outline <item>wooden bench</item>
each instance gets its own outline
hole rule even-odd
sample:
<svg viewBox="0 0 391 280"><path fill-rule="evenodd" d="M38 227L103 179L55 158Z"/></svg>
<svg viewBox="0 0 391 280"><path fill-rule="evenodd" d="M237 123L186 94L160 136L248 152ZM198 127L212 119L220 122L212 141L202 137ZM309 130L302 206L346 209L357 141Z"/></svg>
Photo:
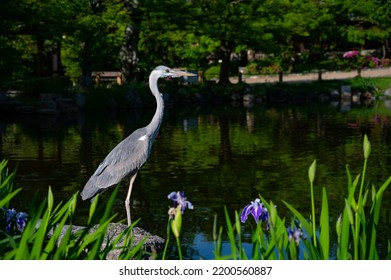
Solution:
<svg viewBox="0 0 391 280"><path fill-rule="evenodd" d="M102 82L113 82L115 81L118 85L122 85L123 83L123 77L121 72L117 71L95 71L97 72L92 72L92 76L97 84L99 84Z"/></svg>

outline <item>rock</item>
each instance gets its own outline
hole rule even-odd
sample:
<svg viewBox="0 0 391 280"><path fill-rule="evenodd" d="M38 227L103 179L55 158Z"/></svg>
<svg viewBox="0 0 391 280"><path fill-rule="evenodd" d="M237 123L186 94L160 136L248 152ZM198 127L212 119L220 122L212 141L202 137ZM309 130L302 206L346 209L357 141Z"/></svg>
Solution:
<svg viewBox="0 0 391 280"><path fill-rule="evenodd" d="M384 96L388 98L390 98L391 96L391 88L387 89L384 91Z"/></svg>
<svg viewBox="0 0 391 280"><path fill-rule="evenodd" d="M59 111L55 109L37 109L37 111L36 112L41 115L54 115L59 114Z"/></svg>
<svg viewBox="0 0 391 280"><path fill-rule="evenodd" d="M343 100L340 105L340 108L341 112L347 112L351 110L351 106L352 104L350 100Z"/></svg>
<svg viewBox="0 0 391 280"><path fill-rule="evenodd" d="M75 113L79 112L79 107L74 103L73 99L68 99L62 98L64 99L58 99L56 103L59 111L62 113Z"/></svg>
<svg viewBox="0 0 391 280"><path fill-rule="evenodd" d="M15 110L17 113L26 114L34 114L36 112L36 108L34 106L22 105L23 106L19 106L15 108Z"/></svg>
<svg viewBox="0 0 391 280"><path fill-rule="evenodd" d="M352 103L357 104L361 103L360 102L361 93L357 92L359 93L353 93L352 98Z"/></svg>
<svg viewBox="0 0 391 280"><path fill-rule="evenodd" d="M40 100L43 101L55 101L62 98L61 94L44 93L40 94Z"/></svg>
<svg viewBox="0 0 391 280"><path fill-rule="evenodd" d="M134 247L145 239L143 246L143 250L154 255L155 255L163 250L165 241L164 239L158 236L153 235L141 228L135 227L132 232L134 236L133 239L132 247ZM113 240L127 228L127 225L116 223L118 224L110 223L108 229L107 236L109 240ZM123 249L114 249L107 255L107 259L114 260L118 259ZM124 244L122 239L118 244L120 247Z"/></svg>
<svg viewBox="0 0 391 280"><path fill-rule="evenodd" d="M351 86L349 85L345 85L347 86L341 86L341 93L347 93L351 94L352 93Z"/></svg>
<svg viewBox="0 0 391 280"><path fill-rule="evenodd" d="M53 100L47 100L43 101L40 101L36 103L36 105L38 110L47 110L45 109L52 110L57 110L57 105L55 101Z"/></svg>
<svg viewBox="0 0 391 280"><path fill-rule="evenodd" d="M386 99L385 101L384 99L384 105L387 109L391 110L391 100L390 99Z"/></svg>
<svg viewBox="0 0 391 280"><path fill-rule="evenodd" d="M155 255L163 250L165 241L164 239L158 236L153 235L143 229L135 226L132 230L133 238L132 243L132 247L134 247L144 240L144 243L142 247L145 252ZM108 227L106 235L104 240L109 240L109 243L116 239L128 226L124 224L116 223L110 223ZM117 260L122 252L121 246L123 245L123 238L117 244L117 248L115 248L108 253L106 259L111 260ZM64 225L59 238L60 243L66 232L69 228L69 225ZM73 225L72 228L72 233L75 233L84 229L86 227ZM95 232L99 227L99 225L95 225L89 232ZM107 242L102 245L102 250L107 246ZM52 234L52 230L49 234L49 238Z"/></svg>
<svg viewBox="0 0 391 280"><path fill-rule="evenodd" d="M338 100L340 95L339 91L337 90L332 90L330 93L330 99L333 100Z"/></svg>
<svg viewBox="0 0 391 280"><path fill-rule="evenodd" d="M255 100L255 95L253 94L245 94L243 97L243 104L246 108L250 108L254 106Z"/></svg>
<svg viewBox="0 0 391 280"><path fill-rule="evenodd" d="M45 115L52 115L59 114L59 111L58 111L56 102L53 100L48 99L48 100L38 102L36 105L36 111L38 114Z"/></svg>
<svg viewBox="0 0 391 280"><path fill-rule="evenodd" d="M318 96L318 101L322 103L326 103L326 102L330 101L330 96L324 93L320 93Z"/></svg>
<svg viewBox="0 0 391 280"><path fill-rule="evenodd" d="M242 98L241 97L240 93L236 92L233 92L231 95L231 100L238 101Z"/></svg>
<svg viewBox="0 0 391 280"><path fill-rule="evenodd" d="M373 98L372 94L369 92L367 91L361 94L361 99L364 100L372 100Z"/></svg>
<svg viewBox="0 0 391 280"><path fill-rule="evenodd" d="M259 95L261 96L257 96L255 101L256 101L257 104L261 104L264 103L266 98L265 99L265 95Z"/></svg>
<svg viewBox="0 0 391 280"><path fill-rule="evenodd" d="M77 93L74 98L74 101L76 105L79 109L84 109L86 104L86 96L82 94Z"/></svg>
<svg viewBox="0 0 391 280"><path fill-rule="evenodd" d="M243 101L248 102L253 102L255 101L255 97L254 94L245 94L243 97Z"/></svg>
<svg viewBox="0 0 391 280"><path fill-rule="evenodd" d="M341 99L343 100L347 100L345 101L351 100L352 96L351 86L341 86Z"/></svg>
<svg viewBox="0 0 391 280"><path fill-rule="evenodd" d="M281 103L285 103L289 100L289 96L288 92L287 92L283 90L280 90L275 92L269 93L267 95L267 99L271 101L272 102Z"/></svg>
<svg viewBox="0 0 391 280"><path fill-rule="evenodd" d="M23 106L23 104L17 100L13 99L9 99L11 100L7 100L4 102L0 102L0 112L3 113L14 113L17 107Z"/></svg>
<svg viewBox="0 0 391 280"><path fill-rule="evenodd" d="M2 103L6 102L7 98L7 93L5 92L0 92L0 103Z"/></svg>

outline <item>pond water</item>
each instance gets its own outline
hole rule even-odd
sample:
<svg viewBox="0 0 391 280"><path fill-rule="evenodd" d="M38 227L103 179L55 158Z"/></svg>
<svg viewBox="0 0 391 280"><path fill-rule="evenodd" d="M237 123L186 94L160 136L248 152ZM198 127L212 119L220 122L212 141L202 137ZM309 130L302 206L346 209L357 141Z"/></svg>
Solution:
<svg viewBox="0 0 391 280"><path fill-rule="evenodd" d="M216 108L168 108L150 157L139 173L132 194L132 219L141 218L139 225L152 233L166 238L167 209L172 205L167 196L170 192L183 190L195 209L186 211L183 220L182 240L187 258L200 259L213 259L213 223L216 214L218 225L225 225L224 206L231 216L260 195L277 205L279 213L290 222L291 217L282 201L287 201L308 217L310 213L310 193L307 170L313 160L317 160L315 192L317 212L320 208L321 190L324 186L328 193L332 230L342 209L347 183L345 166L349 165L351 173L355 175L361 172L363 162L362 137L367 134L373 146L368 168L368 180L378 187L391 175L391 105L385 101L366 106L346 108L337 104L302 106L256 106L251 108L224 106ZM0 158L8 159L10 168L17 166L17 184L25 190L14 203L17 210L27 210L32 197L37 191L42 197L47 193L48 185L52 187L56 200L68 200L75 191L81 191L84 185L99 164L115 145L137 128L146 125L153 116L154 110L119 113L102 111L91 114L84 113L46 117L0 115ZM391 225L391 189L385 193L379 233L380 241L386 243ZM121 220L126 218L123 200L126 196L127 186L125 182L114 209ZM79 200L78 207L78 223L83 224L88 214L89 203ZM250 232L249 226L244 225L244 231ZM112 191L103 194L108 197Z"/></svg>

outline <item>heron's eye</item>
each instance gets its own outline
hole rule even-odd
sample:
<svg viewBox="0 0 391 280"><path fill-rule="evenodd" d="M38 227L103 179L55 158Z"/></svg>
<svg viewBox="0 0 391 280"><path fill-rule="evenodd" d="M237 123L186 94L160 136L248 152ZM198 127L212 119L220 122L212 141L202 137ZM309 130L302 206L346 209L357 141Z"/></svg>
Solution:
<svg viewBox="0 0 391 280"><path fill-rule="evenodd" d="M169 69L165 69L167 70L164 72L169 73L170 72Z"/></svg>

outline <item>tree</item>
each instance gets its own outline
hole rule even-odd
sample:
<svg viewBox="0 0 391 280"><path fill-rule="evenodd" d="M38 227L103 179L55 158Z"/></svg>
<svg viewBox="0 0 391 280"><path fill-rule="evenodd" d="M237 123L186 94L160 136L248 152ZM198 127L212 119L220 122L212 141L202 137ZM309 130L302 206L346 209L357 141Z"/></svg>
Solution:
<svg viewBox="0 0 391 280"><path fill-rule="evenodd" d="M52 70L45 64L45 60L49 58L51 67L51 55L58 52L60 39L64 29L68 26L71 14L69 9L70 3L64 0L36 1L20 0L22 1L10 1L2 2L0 8L1 12L1 22L0 33L1 40L4 40L4 48L9 50L3 53L2 60L8 65L0 65L5 68L8 73L13 73L13 75L18 75L20 69L24 69L24 75L33 74L40 76L50 75ZM22 54L19 56L25 59L14 59L15 69L6 62L10 56L8 51L15 54ZM36 61L35 71L28 61ZM17 61L20 61L23 65L19 65Z"/></svg>
<svg viewBox="0 0 391 280"><path fill-rule="evenodd" d="M193 24L191 11L189 9L189 3L182 0L150 0L143 3L142 10L143 16L142 20L139 47L140 62L139 65L144 73L161 64L168 65L172 67L181 67L186 66L184 62L186 58L182 56L182 50L186 42L186 38L190 25Z"/></svg>
<svg viewBox="0 0 391 280"><path fill-rule="evenodd" d="M193 30L193 34L198 37L203 39L202 42L208 42L209 46L207 49L213 49L213 54L215 57L215 62L220 62L220 70L219 83L224 84L229 83L231 56L234 51L238 53L246 49L246 45L251 35L251 27L250 23L254 14L250 1L205 0L192 0L194 20L195 22Z"/></svg>
<svg viewBox="0 0 391 280"><path fill-rule="evenodd" d="M126 24L126 27L124 33L124 37L119 56L121 61L121 71L126 81L132 78L137 80L139 73L139 69L138 65L139 59L139 54L138 47L141 28L143 14L142 11L142 6L144 1L132 0L125 0L124 3L125 7L129 14L130 22Z"/></svg>
<svg viewBox="0 0 391 280"><path fill-rule="evenodd" d="M211 61L216 63L220 62L221 67L219 81L221 83L229 83L231 56L233 52L240 52L246 48L245 42L250 41L251 33L248 26L252 13L248 1L202 0L185 1L173 0L164 1L147 1L144 8L144 15L140 43L140 49L144 66L154 64L167 63L171 65L190 66L205 71Z"/></svg>
<svg viewBox="0 0 391 280"><path fill-rule="evenodd" d="M251 45L257 50L260 50L277 58L282 68L289 71L293 69L296 60L305 56L309 58L314 57L318 57L330 48L330 35L334 34L335 23L333 18L329 11L330 6L329 1L319 0L293 0L289 1L283 0L265 0L261 1L257 1L256 11L257 19L253 24L258 37L253 42L266 40L267 44L262 46Z"/></svg>
<svg viewBox="0 0 391 280"><path fill-rule="evenodd" d="M341 33L349 43L360 48L382 48L383 52L383 56L387 56L390 51L389 46L391 27L391 18L390 14L391 6L391 2L387 0L372 0L368 1L360 0L349 0L345 1L339 0L335 2L339 10L338 22L341 27Z"/></svg>
<svg viewBox="0 0 391 280"><path fill-rule="evenodd" d="M80 85L84 88L89 88L92 84L91 75L93 70L116 70L121 68L120 63L119 54L121 46L123 42L123 36L128 18L128 12L121 1L115 0L75 0L75 12L73 17L74 21L69 31L63 35L63 60L67 75L74 78L81 76Z"/></svg>

